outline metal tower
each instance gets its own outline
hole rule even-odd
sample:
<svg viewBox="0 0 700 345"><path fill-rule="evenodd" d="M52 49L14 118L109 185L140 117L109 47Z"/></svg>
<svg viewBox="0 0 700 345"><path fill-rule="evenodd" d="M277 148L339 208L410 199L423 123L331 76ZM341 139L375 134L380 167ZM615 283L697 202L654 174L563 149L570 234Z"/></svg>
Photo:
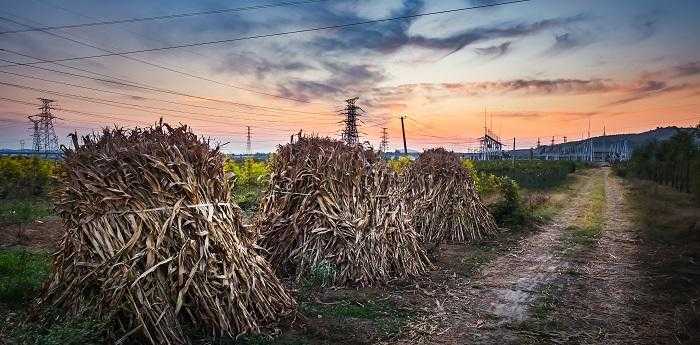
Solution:
<svg viewBox="0 0 700 345"><path fill-rule="evenodd" d="M55 132L54 124L54 120L59 119L50 112L55 109L51 104L55 101L50 99L40 98L38 99L42 101L42 105L38 108L42 111L39 114L28 116L28 119L32 122L33 138L33 150L39 152L45 152L58 151L59 148L58 139Z"/></svg>
<svg viewBox="0 0 700 345"><path fill-rule="evenodd" d="M354 145L359 142L359 138L357 126L357 119L360 114L359 114L358 110L362 111L362 109L354 104L360 97L354 97L356 98L347 99L345 109L340 113L346 116L344 121L345 125L345 128L342 133L342 138L346 143L350 145Z"/></svg>
<svg viewBox="0 0 700 345"><path fill-rule="evenodd" d="M383 129L382 127L382 133L381 140L379 148L379 153L384 154L388 149L389 141L387 129L385 126Z"/></svg>
<svg viewBox="0 0 700 345"><path fill-rule="evenodd" d="M247 125L246 147L246 154L250 156L251 154L252 156L252 152L251 133L251 127Z"/></svg>

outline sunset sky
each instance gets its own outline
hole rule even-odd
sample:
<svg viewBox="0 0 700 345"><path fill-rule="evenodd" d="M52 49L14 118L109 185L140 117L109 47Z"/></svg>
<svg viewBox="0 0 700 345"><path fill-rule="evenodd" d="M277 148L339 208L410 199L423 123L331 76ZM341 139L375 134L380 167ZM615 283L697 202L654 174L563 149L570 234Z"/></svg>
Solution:
<svg viewBox="0 0 700 345"><path fill-rule="evenodd" d="M0 0L0 148L19 148L19 139L31 145L28 116L37 112L37 96L56 99L57 132L63 144L69 132L87 133L106 125L143 126L163 117L167 122L191 124L196 133L227 143L225 152L243 152L246 126L252 127L254 151L270 151L300 130L337 137L342 127L339 113L346 98L359 96L358 104L364 109L361 140L377 145L382 127L388 127L391 150L401 147L400 115L405 115L408 147L416 150L440 145L457 151L467 151L484 132L484 113L489 127L510 145L514 136L518 147L531 147L540 136L544 142L581 139L591 122L591 134L634 132L666 125L696 125L700 119L700 1L586 0L539 0L349 27L121 55L115 53L225 40L499 3L506 1L439 0L215 1L118 1ZM240 10L153 20L30 31L26 29L229 9L248 6ZM42 64L38 59L63 61ZM107 53L112 56L84 58Z"/></svg>

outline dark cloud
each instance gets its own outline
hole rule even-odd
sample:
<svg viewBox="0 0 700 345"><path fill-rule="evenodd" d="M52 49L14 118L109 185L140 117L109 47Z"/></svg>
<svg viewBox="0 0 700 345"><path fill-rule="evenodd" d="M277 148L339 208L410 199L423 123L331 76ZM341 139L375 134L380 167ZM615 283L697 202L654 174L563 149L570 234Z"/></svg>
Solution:
<svg viewBox="0 0 700 345"><path fill-rule="evenodd" d="M551 117L570 117L583 118L595 115L600 113L598 112L566 112L544 111L523 111L509 112L498 112L493 114L501 118L524 119L537 119Z"/></svg>
<svg viewBox="0 0 700 345"><path fill-rule="evenodd" d="M648 38L654 35L658 28L658 24L660 17L660 10L651 12L640 14L632 18L631 26L634 31L637 40L643 40Z"/></svg>
<svg viewBox="0 0 700 345"><path fill-rule="evenodd" d="M498 93L521 92L528 94L582 94L606 92L616 90L620 87L608 80L598 79L516 79L505 81L461 84L459 88L470 94Z"/></svg>
<svg viewBox="0 0 700 345"><path fill-rule="evenodd" d="M654 84L649 90L645 90L645 88L641 88L636 92L632 93L632 95L626 97L608 104L605 106L614 106L621 105L644 99L674 92L682 91L697 88L697 85L687 83L683 84L668 86L664 83L662 84Z"/></svg>
<svg viewBox="0 0 700 345"><path fill-rule="evenodd" d="M298 80L292 80L284 83L278 87L280 93L288 97L308 100L313 98L344 97L358 93L363 90L369 89L374 85L386 79L385 71L377 66L366 64L351 64L332 62L323 62L323 68L330 76L320 81Z"/></svg>
<svg viewBox="0 0 700 345"><path fill-rule="evenodd" d="M700 61L694 61L696 62L692 62L674 67L675 75L677 77L685 77L700 74Z"/></svg>
<svg viewBox="0 0 700 345"><path fill-rule="evenodd" d="M572 95L629 91L630 87L622 85L603 79L514 79L514 80L461 83L431 83L407 84L390 87L380 87L372 89L370 93L376 100L377 104L388 103L400 103L406 99L418 96L433 100L458 96L475 97L486 95L502 95L506 94L521 95ZM522 112L520 116L526 116ZM636 84L636 88L641 87Z"/></svg>
<svg viewBox="0 0 700 345"><path fill-rule="evenodd" d="M416 19L379 23L371 25L354 27L346 30L339 30L335 36L323 36L307 43L307 47L320 52L339 52L364 50L381 54L390 54L404 47L414 47L441 51L449 54L458 51L471 44L495 39L523 37L541 32L548 29L557 28L585 20L587 16L580 14L575 16L547 19L529 23L503 23L467 29L445 37L430 37L418 34L409 34L409 28ZM393 12L390 16L409 16L420 12L423 7L423 1L407 0L399 10ZM356 20L366 20L366 18L352 18L347 16L343 18L336 18L336 22L350 22Z"/></svg>
<svg viewBox="0 0 700 345"><path fill-rule="evenodd" d="M634 89L633 92L639 93L650 92L658 91L666 88L667 87L667 83L663 81L651 80L647 80L649 81L644 81L639 84L639 86Z"/></svg>
<svg viewBox="0 0 700 345"><path fill-rule="evenodd" d="M236 54L229 55L219 64L214 67L214 71L218 73L233 73L243 75L253 74L259 79L263 79L271 74L276 75L280 73L295 72L304 71L314 69L314 67L306 63L299 61L294 61L289 58L281 59L277 61L273 61L259 56L252 52L245 52Z"/></svg>
<svg viewBox="0 0 700 345"><path fill-rule="evenodd" d="M475 48L474 51L479 55L492 58L497 58L502 56L509 52L511 43L510 41L501 44L487 47L479 48Z"/></svg>
<svg viewBox="0 0 700 345"><path fill-rule="evenodd" d="M579 32L568 32L560 34L554 34L554 43L546 52L547 55L563 53L577 48L585 46L593 42L593 38L591 34L587 33Z"/></svg>

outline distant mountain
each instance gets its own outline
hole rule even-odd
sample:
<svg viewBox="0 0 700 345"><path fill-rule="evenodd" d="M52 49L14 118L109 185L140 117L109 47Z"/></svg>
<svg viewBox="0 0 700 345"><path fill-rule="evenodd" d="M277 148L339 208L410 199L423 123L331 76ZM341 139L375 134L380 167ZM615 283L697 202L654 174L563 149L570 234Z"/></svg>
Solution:
<svg viewBox="0 0 700 345"><path fill-rule="evenodd" d="M598 156L602 153L615 151L618 152L623 148L632 151L637 147L653 141L663 141L670 138L681 130L692 131L696 131L696 142L700 143L700 131L696 128L686 128L673 126L671 127L660 127L646 132L627 134L620 134L592 137L591 139L595 151ZM530 149L520 149L515 152L516 157L524 157L532 154L536 156L563 154L570 154L579 150L584 146L589 145L588 139L552 145L542 145L538 148ZM510 151L505 152L510 153Z"/></svg>

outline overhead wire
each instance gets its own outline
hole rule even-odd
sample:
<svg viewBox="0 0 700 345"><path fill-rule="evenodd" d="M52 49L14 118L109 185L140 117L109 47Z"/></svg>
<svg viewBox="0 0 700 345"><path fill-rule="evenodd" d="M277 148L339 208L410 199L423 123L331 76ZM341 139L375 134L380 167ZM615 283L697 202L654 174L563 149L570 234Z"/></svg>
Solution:
<svg viewBox="0 0 700 345"><path fill-rule="evenodd" d="M207 15L246 11L279 7L288 6L294 6L325 2L331 0L306 0L308 1L287 2L275 3L243 7L191 12L157 16L111 20L101 21L89 23L72 24L51 26L45 26L40 28L16 30L1 31L0 34L18 33L42 30L52 30L76 28L131 23L147 21L161 20Z"/></svg>
<svg viewBox="0 0 700 345"><path fill-rule="evenodd" d="M210 119L205 119L192 117L191 115L201 115L209 117L216 117L229 119L233 118L225 116L212 114L208 114L186 111L135 104L92 97L78 95L50 90L31 87L29 86L10 83L0 81L0 85L8 86L33 91L46 93L83 101L91 103L95 103L105 105L132 110L145 112L144 108L159 111L154 115L170 116L183 118L198 121L202 121L230 125L235 125L235 123L218 121ZM171 113L175 113L186 114L184 115L176 115ZM250 122L254 120L246 120Z"/></svg>
<svg viewBox="0 0 700 345"><path fill-rule="evenodd" d="M225 111L230 113L239 114L228 109L218 108L200 105L184 103L175 101L135 95L121 92L102 89L79 85L66 82L48 79L24 74L5 71L0 71L2 73L17 76L24 78L39 80L51 83L63 85L77 88L100 92L124 96L130 97L134 99L140 99L149 100L171 104L181 105L191 107L221 111ZM264 117L272 117L277 118L281 115L249 112L247 111L242 114L249 115L254 115Z"/></svg>
<svg viewBox="0 0 700 345"><path fill-rule="evenodd" d="M88 43L65 36L61 35L45 30L37 29L39 31L55 37L59 38L108 53L113 54L113 53L122 58L174 73L201 80L216 84L222 86L266 96L294 101L304 103L311 103L307 100L303 100L291 97L286 97L271 93L263 92L219 81L209 78L193 74L189 72L176 69L175 68L133 57L128 55L116 54L116 52L112 50L103 48L92 43ZM30 28L34 28L33 26L22 23L12 19L0 16L0 20L8 21L12 23Z"/></svg>
<svg viewBox="0 0 700 345"><path fill-rule="evenodd" d="M109 56L124 55L169 50L182 48L202 46L236 42L240 41L291 35L310 32L344 28L393 21L397 21L444 14L460 12L484 8L529 2L534 0L517 0L505 2L485 4L481 5L415 14L350 23L325 26L265 34L260 34L221 40L189 43L169 46L126 51L92 55L49 60L49 62L62 62L105 57Z"/></svg>
<svg viewBox="0 0 700 345"><path fill-rule="evenodd" d="M263 106L208 97L185 93L169 89L153 87L146 84L131 81L124 79L115 78L109 75L96 73L88 70L77 68L60 63L60 66L98 75L123 81L123 82L114 80L97 78L38 66L29 63L15 62L7 67L20 66L25 66L42 70L103 82L161 93L214 102L236 106L250 108L263 109L261 110L289 113L294 113L316 115L326 115L335 114L332 112L316 112L282 108ZM6 49L0 48L0 51L6 51L18 55L38 60L47 63L54 63L41 58ZM4 59L0 59L0 61L11 61Z"/></svg>

